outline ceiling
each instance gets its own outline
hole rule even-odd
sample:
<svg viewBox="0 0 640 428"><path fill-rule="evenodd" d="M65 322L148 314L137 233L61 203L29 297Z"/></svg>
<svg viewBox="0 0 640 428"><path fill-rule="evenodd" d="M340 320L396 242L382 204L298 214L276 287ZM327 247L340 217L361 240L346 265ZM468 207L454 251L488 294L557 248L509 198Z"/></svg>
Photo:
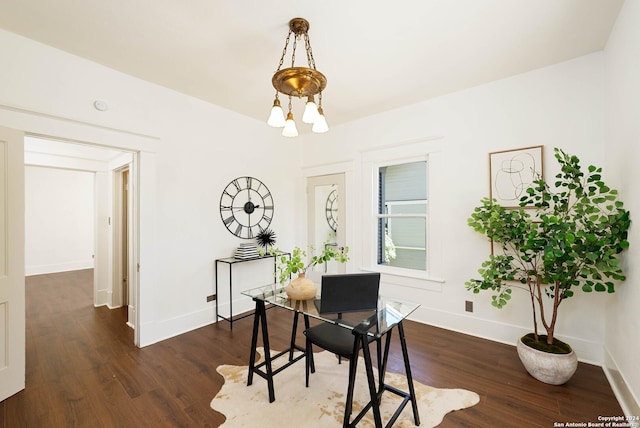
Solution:
<svg viewBox="0 0 640 428"><path fill-rule="evenodd" d="M0 27L131 75L179 91L260 120L266 120L275 92L271 84L271 76L277 67L291 18L301 16L310 22L309 35L317 68L327 76L328 83L323 95L324 111L330 126L563 61L603 49L624 0L348 0L305 1L301 0L261 1L201 0L120 0L98 1L57 0L1 0L0 5ZM303 55L298 55L296 65L307 65Z"/></svg>

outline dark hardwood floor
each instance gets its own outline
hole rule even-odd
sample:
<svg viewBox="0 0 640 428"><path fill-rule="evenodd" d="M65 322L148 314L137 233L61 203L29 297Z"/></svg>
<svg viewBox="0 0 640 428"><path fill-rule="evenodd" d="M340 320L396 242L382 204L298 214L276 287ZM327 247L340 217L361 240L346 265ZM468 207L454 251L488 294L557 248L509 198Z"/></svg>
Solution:
<svg viewBox="0 0 640 428"><path fill-rule="evenodd" d="M27 307L26 368L26 389L0 403L0 428L39 427L217 427L225 418L210 408L210 401L221 386L222 378L214 369L221 364L246 364L249 353L252 318L236 321L232 332L225 321L140 349L133 346L133 331L125 325L126 309L93 308L92 303L92 270L27 277L26 282ZM477 392L481 397L480 403L469 409L448 414L440 427L553 427L555 422L594 422L599 417L623 414L600 367L580 363L575 376L564 386L546 385L530 377L521 366L514 347L408 321L405 326L414 379L439 388L464 388ZM288 339L292 313L278 309L268 311L272 348L284 348ZM389 371L401 371L402 363L397 341L390 357ZM265 382L258 377L254 382Z"/></svg>

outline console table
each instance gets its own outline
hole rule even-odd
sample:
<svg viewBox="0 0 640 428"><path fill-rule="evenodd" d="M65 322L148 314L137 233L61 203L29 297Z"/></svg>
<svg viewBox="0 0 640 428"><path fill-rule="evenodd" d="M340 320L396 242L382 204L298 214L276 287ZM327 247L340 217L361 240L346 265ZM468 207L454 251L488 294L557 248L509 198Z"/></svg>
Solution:
<svg viewBox="0 0 640 428"><path fill-rule="evenodd" d="M232 330L233 326L233 321L241 319L253 315L253 312L248 313L237 317L233 317L233 267L239 264L272 258L274 265L274 276L265 281L265 284L272 283L277 272L277 257L284 255L290 257L290 253L283 252L273 255L269 254L249 259L240 259L233 257L218 259L215 260L215 307L217 320L222 319L228 321ZM218 294L219 281L218 268L219 264L228 265L229 281L228 285L229 289L229 316L227 317L219 314L219 301Z"/></svg>

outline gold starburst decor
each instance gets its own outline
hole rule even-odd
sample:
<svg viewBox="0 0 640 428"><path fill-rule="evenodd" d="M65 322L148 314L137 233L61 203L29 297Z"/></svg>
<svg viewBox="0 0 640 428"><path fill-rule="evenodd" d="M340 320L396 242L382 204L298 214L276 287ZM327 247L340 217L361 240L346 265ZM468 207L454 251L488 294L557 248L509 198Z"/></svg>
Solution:
<svg viewBox="0 0 640 428"><path fill-rule="evenodd" d="M322 92L326 87L327 79L316 67L308 34L309 22L302 18L294 18L289 21L289 32L287 36L278 67L272 78L272 83L276 91L274 102L267 122L271 127L283 127L282 136L295 137L299 134L292 113L292 97L301 99L305 96L307 100L302 119L304 123L312 124L312 131L316 133L323 133L329 131L322 107ZM295 57L298 40L304 41L307 63L307 67L295 67ZM291 67L282 68L291 39L293 34L291 61ZM281 106L279 98L280 92L288 97L288 112L285 119L284 111ZM316 105L314 96L318 95L318 104Z"/></svg>

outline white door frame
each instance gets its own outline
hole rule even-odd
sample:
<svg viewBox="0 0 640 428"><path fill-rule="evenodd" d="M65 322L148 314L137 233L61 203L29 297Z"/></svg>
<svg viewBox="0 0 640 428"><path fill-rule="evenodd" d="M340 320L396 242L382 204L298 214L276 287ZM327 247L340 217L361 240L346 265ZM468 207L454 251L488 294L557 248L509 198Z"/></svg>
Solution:
<svg viewBox="0 0 640 428"><path fill-rule="evenodd" d="M129 164L111 171L113 187L112 230L112 241L113 243L112 256L113 278L112 283L112 296L110 304L112 308L120 307L125 304L125 300L123 293L123 288L121 281L125 267L121 256L122 248L129 244L123 238L123 223L125 220L123 217L123 172L129 170Z"/></svg>
<svg viewBox="0 0 640 428"><path fill-rule="evenodd" d="M138 217L134 216L137 187L133 178L134 162L133 161L112 171L113 179L113 256L112 307L127 306L127 323L130 327L135 328L137 285L137 264L134 255L136 250L137 234L136 222ZM123 272L125 267L121 256L124 246L128 249L127 253L126 269L128 273L127 280L127 296L123 295L123 286L122 282ZM127 205L126 220L123 215L123 175L126 170L128 174ZM127 235L123 238L123 225L126 221L127 226Z"/></svg>
<svg viewBox="0 0 640 428"><path fill-rule="evenodd" d="M136 198L132 207L134 213L136 233L133 237L135 250L132 249L135 266L131 280L136 282L134 299L136 308L134 320L135 324L134 344L139 347L153 342L144 335L143 326L150 324L142 319L142 310L144 282L153 283L155 257L154 242L155 219L152 208L155 204L155 155L159 138L154 136L77 120L0 104L0 126L16 129L37 137L92 145L137 153L133 163L134 171L131 176L137 189ZM143 231L140 215L143 199L146 212ZM142 271L140 261L144 257L146 270ZM142 188L144 184L146 197L142 198Z"/></svg>

